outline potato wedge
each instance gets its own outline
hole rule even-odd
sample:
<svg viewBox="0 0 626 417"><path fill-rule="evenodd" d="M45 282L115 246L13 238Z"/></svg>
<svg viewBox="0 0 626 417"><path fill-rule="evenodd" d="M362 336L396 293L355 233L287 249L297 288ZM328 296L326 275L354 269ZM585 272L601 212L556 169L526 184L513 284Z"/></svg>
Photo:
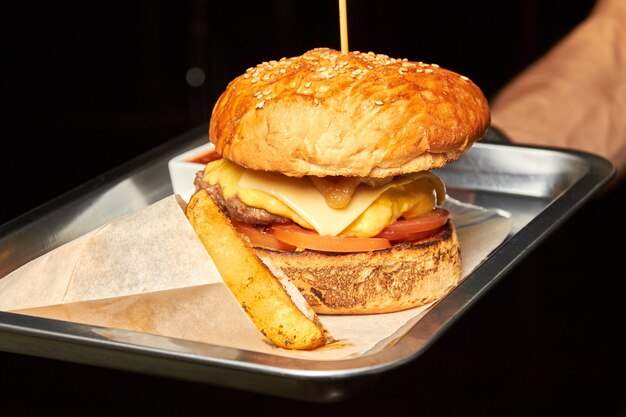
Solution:
<svg viewBox="0 0 626 417"><path fill-rule="evenodd" d="M279 280L256 255L248 243L242 239L233 227L230 221L220 210L208 193L204 190L200 190L191 197L186 210L186 215L207 251L213 260L224 281L257 328L273 343L277 346L288 349L310 350L325 345L330 337L311 308L308 315L297 306Z"/></svg>

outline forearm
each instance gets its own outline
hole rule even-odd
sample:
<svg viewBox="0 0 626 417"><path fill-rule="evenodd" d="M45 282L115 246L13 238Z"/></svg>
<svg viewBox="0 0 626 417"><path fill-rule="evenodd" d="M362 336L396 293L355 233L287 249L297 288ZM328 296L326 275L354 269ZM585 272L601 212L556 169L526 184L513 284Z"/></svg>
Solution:
<svg viewBox="0 0 626 417"><path fill-rule="evenodd" d="M619 174L624 175L626 167L626 0L609 0L600 3L589 17L545 56L526 70L500 92L492 102L492 124L506 133L514 142L577 149L604 156L616 165Z"/></svg>

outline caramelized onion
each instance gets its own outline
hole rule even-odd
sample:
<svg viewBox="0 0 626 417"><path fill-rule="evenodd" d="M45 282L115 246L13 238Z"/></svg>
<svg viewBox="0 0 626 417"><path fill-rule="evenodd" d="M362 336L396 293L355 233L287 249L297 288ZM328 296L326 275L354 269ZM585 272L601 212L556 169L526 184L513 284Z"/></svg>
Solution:
<svg viewBox="0 0 626 417"><path fill-rule="evenodd" d="M360 183L360 177L341 177L337 176L323 177L317 177L311 176L310 178L312 182L324 197L328 205L333 208L338 209L347 207L350 202L356 188Z"/></svg>

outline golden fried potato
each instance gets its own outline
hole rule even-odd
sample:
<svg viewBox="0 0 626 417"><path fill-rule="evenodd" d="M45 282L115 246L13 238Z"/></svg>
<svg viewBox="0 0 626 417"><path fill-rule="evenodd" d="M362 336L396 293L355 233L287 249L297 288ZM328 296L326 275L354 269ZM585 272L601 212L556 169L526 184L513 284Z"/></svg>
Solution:
<svg viewBox="0 0 626 417"><path fill-rule="evenodd" d="M310 350L325 345L331 337L320 323L312 309L307 305L309 311L301 311L278 279L256 255L248 243L241 239L229 220L219 209L213 200L205 190L201 190L192 195L186 210L186 215L215 264L224 281L258 329L272 342L279 347L290 349Z"/></svg>

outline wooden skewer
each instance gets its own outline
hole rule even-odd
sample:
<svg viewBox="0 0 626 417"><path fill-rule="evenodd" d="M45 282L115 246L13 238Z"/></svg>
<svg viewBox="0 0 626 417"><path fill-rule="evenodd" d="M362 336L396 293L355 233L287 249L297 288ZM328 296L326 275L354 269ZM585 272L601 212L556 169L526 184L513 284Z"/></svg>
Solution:
<svg viewBox="0 0 626 417"><path fill-rule="evenodd" d="M348 39L347 16L347 11L346 0L339 0L339 6L340 28L341 50L342 53L348 53Z"/></svg>

